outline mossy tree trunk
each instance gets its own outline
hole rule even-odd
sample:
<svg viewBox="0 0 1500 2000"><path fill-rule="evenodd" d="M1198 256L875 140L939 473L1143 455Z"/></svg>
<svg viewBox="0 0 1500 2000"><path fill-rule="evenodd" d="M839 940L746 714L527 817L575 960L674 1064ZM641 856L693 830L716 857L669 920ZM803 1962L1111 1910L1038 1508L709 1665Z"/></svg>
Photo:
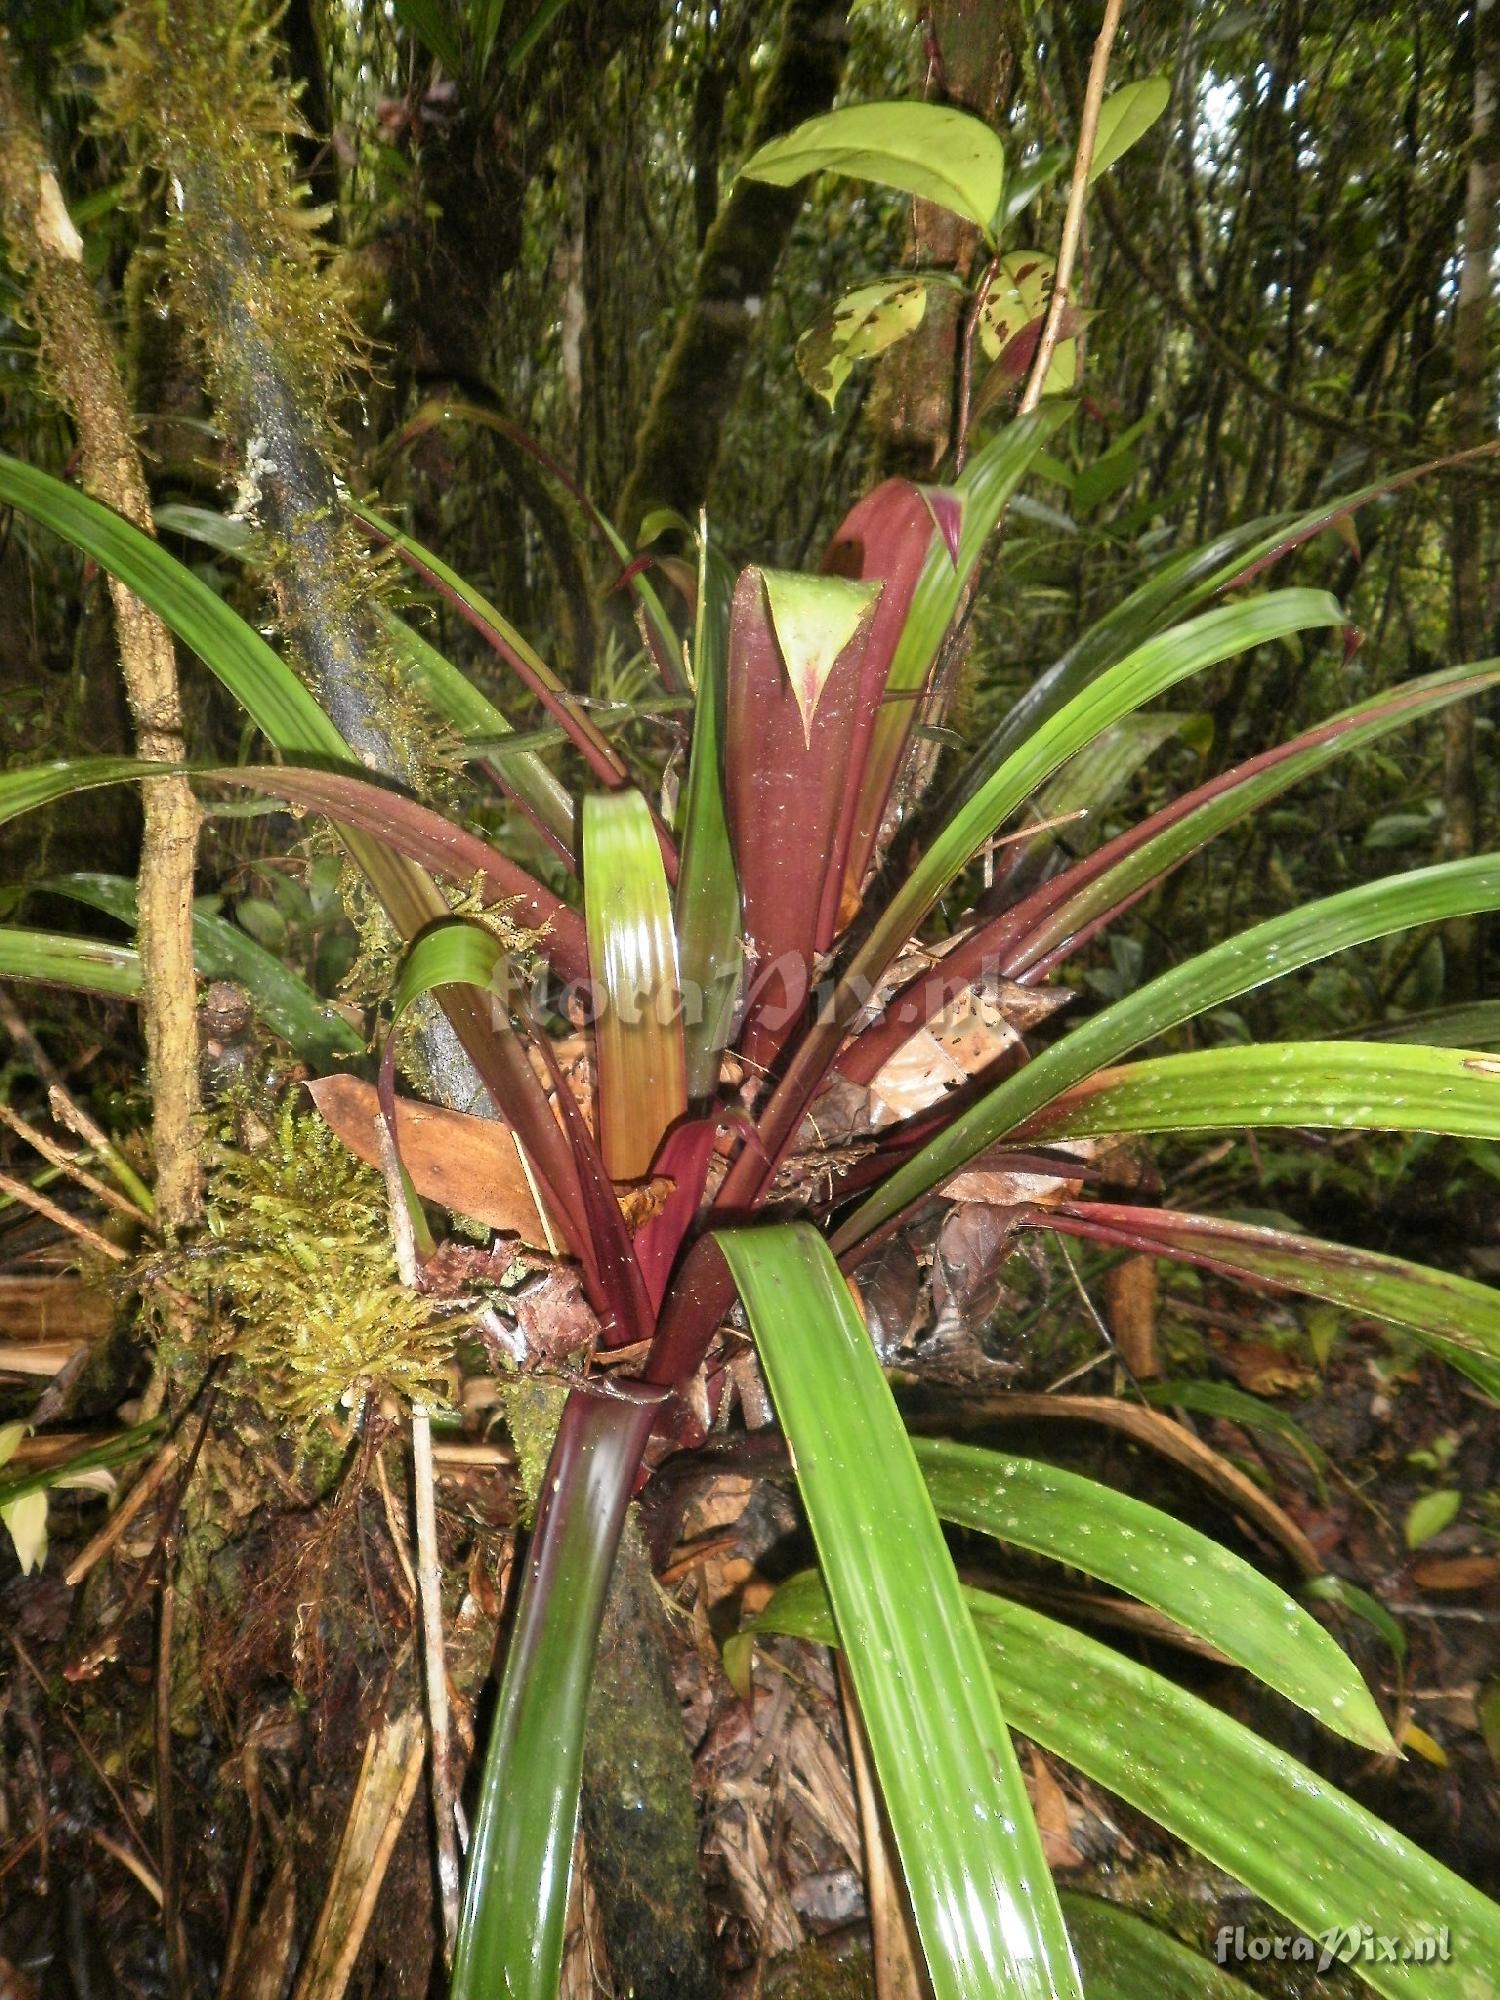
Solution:
<svg viewBox="0 0 1500 2000"><path fill-rule="evenodd" d="M666 505L692 521L706 497L726 421L738 392L758 315L802 202L802 189L738 180L709 229L698 261L692 294L679 319L637 438L633 467L617 506L617 526L631 539L649 508ZM758 95L746 153L828 108L838 86L847 34L844 7L831 0L788 0L777 58Z"/></svg>
<svg viewBox="0 0 1500 2000"><path fill-rule="evenodd" d="M1474 92L1458 298L1454 316L1452 445L1459 451L1483 444L1493 429L1493 378L1489 342L1496 203L1500 195L1500 123L1495 96L1500 85L1500 7L1495 0L1479 0L1472 15ZM1451 521L1452 588L1450 622L1452 657L1457 661L1484 657L1491 618L1486 606L1484 489L1478 481L1460 476L1453 481ZM1464 702L1444 722L1445 854L1456 859L1475 853L1478 834L1478 780L1474 706ZM1479 991L1478 926L1473 918L1445 925L1446 997L1455 1001L1474 999Z"/></svg>

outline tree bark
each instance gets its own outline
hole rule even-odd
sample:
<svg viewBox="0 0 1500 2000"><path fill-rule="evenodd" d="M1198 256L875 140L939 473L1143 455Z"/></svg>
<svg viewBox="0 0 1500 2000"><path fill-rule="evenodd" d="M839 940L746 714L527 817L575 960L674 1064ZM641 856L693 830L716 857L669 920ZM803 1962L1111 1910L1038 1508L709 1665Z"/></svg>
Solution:
<svg viewBox="0 0 1500 2000"><path fill-rule="evenodd" d="M148 534L154 534L150 503L116 357L83 265L83 246L68 213L36 121L18 81L7 40L0 38L0 199L9 254L28 279L44 379L74 418L85 490ZM198 1057L192 907L199 810L187 779L173 776L145 784L138 925L159 1221L171 1233L193 1224L200 1208L200 1169L195 1122L198 1106ZM110 583L123 677L141 757L180 765L185 755L173 638L162 621L117 580Z"/></svg>
<svg viewBox="0 0 1500 2000"><path fill-rule="evenodd" d="M724 427L738 391L757 318L804 196L801 187L786 188L740 179L710 227L698 264L692 294L661 368L637 440L633 466L615 513L620 532L631 539L648 509L665 505L694 520L707 494ZM833 0L788 0L778 56L759 94L748 140L748 152L829 107L838 83L846 36L844 8Z"/></svg>
<svg viewBox="0 0 1500 2000"><path fill-rule="evenodd" d="M1474 18L1474 90L1459 290L1454 326L1453 448L1461 450L1484 443L1491 429L1492 376L1488 338L1496 201L1500 194L1500 122L1496 119L1497 31L1500 21L1496 0L1477 0ZM1483 571L1485 528L1484 486L1478 480L1461 476L1453 482L1451 518L1452 587L1449 633L1455 662L1484 656L1487 623ZM1473 705L1461 702L1446 714L1444 733L1445 852L1450 859L1473 854L1477 842L1478 796ZM1479 990L1479 931L1474 919L1460 919L1445 926L1446 998L1458 1001L1474 998Z"/></svg>
<svg viewBox="0 0 1500 2000"><path fill-rule="evenodd" d="M928 480L951 445L956 399L959 337L965 301L960 293L934 286L920 327L876 362L869 420L881 440L882 470L889 475ZM1016 24L1010 0L938 0L928 11L929 99L963 110L993 126L1008 96L1013 74ZM907 261L911 267L944 269L968 278L980 238L976 227L937 204L918 199L913 202Z"/></svg>

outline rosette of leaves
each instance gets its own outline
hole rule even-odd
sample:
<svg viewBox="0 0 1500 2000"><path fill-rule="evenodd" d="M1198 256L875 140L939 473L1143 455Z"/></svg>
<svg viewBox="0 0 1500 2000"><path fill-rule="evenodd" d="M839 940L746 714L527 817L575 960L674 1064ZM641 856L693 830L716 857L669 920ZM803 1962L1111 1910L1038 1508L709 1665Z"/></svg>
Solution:
<svg viewBox="0 0 1500 2000"><path fill-rule="evenodd" d="M925 698L948 659L1004 510L1071 413L1055 396L978 447L949 487L889 480L854 505L811 578L729 567L701 537L689 655L693 705L687 778L670 820L650 803L655 778L578 706L499 611L425 549L363 516L495 648L591 772L589 795L549 821L544 799L523 800L579 882L559 896L449 816L369 779L327 717L265 643L161 550L55 480L0 459L0 498L61 531L150 601L233 692L288 764L230 776L332 818L410 947L392 1000L396 1012L433 994L461 1036L499 1117L485 1125L497 1185L517 1164L617 1363L573 1377L531 1537L470 1845L452 2000L501 1991L546 2000L558 1990L591 1673L609 1573L645 1453L694 1448L729 1410L727 1315L743 1299L812 1529L820 1569L783 1592L761 1623L843 1648L937 2000L1077 2000L1082 1984L1009 1733L1015 1726L1206 1854L1310 1934L1366 1920L1384 1935L1462 1934L1465 1961L1361 1968L1390 2000L1489 2000L1500 1944L1496 1906L1306 1767L1158 1672L1003 1594L962 1588L940 1523L956 1523L1128 1591L1347 1740L1384 1753L1391 1737L1373 1695L1333 1637L1280 1582L1158 1509L1032 1461L910 1442L848 1278L894 1235L917 1228L958 1178L992 1184L1009 1232L1054 1232L1311 1297L1405 1329L1500 1399L1500 1313L1493 1290L1455 1274L1274 1229L1097 1198L1076 1148L1118 1134L1314 1126L1500 1140L1496 1060L1408 1022L1404 1040L1173 1045L1172 1036L1270 982L1397 933L1500 907L1500 856L1415 868L1284 912L1033 1036L1004 1033L953 1089L934 1056L949 1009L977 1000L1005 1012L1212 840L1332 761L1500 683L1500 664L1456 665L1374 696L1214 777L1049 873L997 869L992 893L966 910L974 862L997 841L1045 839L1034 807L1100 806L1099 745L1150 755L1158 730L1118 731L1196 675L1284 644L1345 646L1344 611L1321 589L1252 587L1271 564L1383 488L1236 530L1167 562L1044 669L935 802L904 793ZM267 1363L306 1371L304 1309L389 1320L321 1376L321 1394L400 1364L430 1382L435 1335L394 1285L379 1184L303 1145L290 1114L268 1161L234 1166L217 1211L255 1252L229 1305ZM427 871L515 900L561 987L586 988L594 1083L590 1118L493 931L453 916ZM788 180L828 167L938 197L907 118L903 150L880 152L881 120L847 120L783 148L771 165ZM0 776L11 811L137 770L116 760ZM964 175L964 212L989 233L1001 187L993 146L946 154ZM668 688L683 685L683 641L636 573L646 640ZM881 867L891 830L921 810L914 862L894 885ZM451 704L472 733L472 689Z"/></svg>

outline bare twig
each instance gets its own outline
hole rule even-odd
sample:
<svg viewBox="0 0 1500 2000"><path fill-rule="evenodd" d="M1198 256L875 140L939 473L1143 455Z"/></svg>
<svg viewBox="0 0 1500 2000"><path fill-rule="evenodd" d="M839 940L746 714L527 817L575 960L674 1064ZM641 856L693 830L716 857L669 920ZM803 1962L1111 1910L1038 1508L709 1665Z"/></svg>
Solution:
<svg viewBox="0 0 1500 2000"><path fill-rule="evenodd" d="M383 1454L377 1450L374 1456L374 1470L388 1529L410 1603L415 1604L418 1594L418 1588L405 1528L398 1513L385 1468Z"/></svg>
<svg viewBox="0 0 1500 2000"><path fill-rule="evenodd" d="M0 1171L0 1190L88 1244L95 1251L115 1262L128 1262L128 1252L104 1237L91 1225L73 1215L21 1180Z"/></svg>
<svg viewBox="0 0 1500 2000"><path fill-rule="evenodd" d="M148 1214L154 1213L153 1196L94 1119L76 1101L7 989L0 985L0 1026L46 1087L50 1111L55 1120L82 1139L108 1167L128 1196Z"/></svg>
<svg viewBox="0 0 1500 2000"><path fill-rule="evenodd" d="M173 1546L170 1539L164 1553L163 1582L160 1596L155 1694L155 1775L162 1914L167 1953L168 1983L173 2000L191 2000L186 1936L182 1921L174 1813L174 1795L171 1735L173 1637L175 1624L175 1587L172 1575Z"/></svg>
<svg viewBox="0 0 1500 2000"><path fill-rule="evenodd" d="M109 1854L134 1877L161 1908L164 1899L162 1885L158 1877L122 1844L98 1828L92 1826L88 1829L90 1837L101 1849Z"/></svg>
<svg viewBox="0 0 1500 2000"><path fill-rule="evenodd" d="M445 1961L451 1966L457 1935L461 1889L461 1874L450 1758L451 1733L441 1599L442 1572L437 1542L431 1421L426 1403L416 1400L411 1415L417 1582L422 1619L424 1664L431 1751L431 1786L437 1838L437 1868L443 1924ZM415 1289L420 1275L411 1210L390 1128L383 1116L376 1124L398 1270L403 1283Z"/></svg>
<svg viewBox="0 0 1500 2000"><path fill-rule="evenodd" d="M445 1959L451 1965L457 1934L461 1888L461 1876L450 1755L451 1734L441 1602L441 1569L437 1545L430 1415L425 1405L416 1404L412 1413L413 1464L419 1592L422 1612L424 1657L431 1738L431 1781L438 1842L438 1873L443 1922Z"/></svg>
<svg viewBox="0 0 1500 2000"><path fill-rule="evenodd" d="M1082 231L1089 175L1092 164L1110 55L1123 10L1123 0L1107 0L1103 21L1094 47L1079 127L1072 179L1046 319L1018 411L1020 417L1029 414L1039 403L1060 334Z"/></svg>
<svg viewBox="0 0 1500 2000"><path fill-rule="evenodd" d="M105 1524L91 1539L65 1572L64 1581L71 1587L76 1587L116 1542L178 1464L179 1450L176 1439L167 1439L153 1460L116 1508Z"/></svg>
<svg viewBox="0 0 1500 2000"><path fill-rule="evenodd" d="M109 1186L89 1171L78 1158L61 1147L4 1102L0 1102L0 1120L51 1164L59 1168L104 1204L127 1218L149 1229L153 1219L138 1204Z"/></svg>
<svg viewBox="0 0 1500 2000"><path fill-rule="evenodd" d="M208 1433L217 1399L217 1385L211 1378L219 1364L213 1363L207 1379L203 1412L193 1443L166 1512L165 1520L125 1597L125 1601L98 1643L63 1671L64 1679L74 1682L94 1677L105 1661L113 1657L122 1631L133 1613L160 1559L170 1559L169 1542Z"/></svg>

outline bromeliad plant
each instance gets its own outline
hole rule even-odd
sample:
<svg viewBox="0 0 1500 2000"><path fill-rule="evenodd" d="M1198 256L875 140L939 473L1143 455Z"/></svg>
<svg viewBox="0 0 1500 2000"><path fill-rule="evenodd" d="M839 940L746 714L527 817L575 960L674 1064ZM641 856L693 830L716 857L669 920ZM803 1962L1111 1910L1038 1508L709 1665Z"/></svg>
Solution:
<svg viewBox="0 0 1500 2000"><path fill-rule="evenodd" d="M599 788L556 813L526 759L492 758L501 781L579 866L583 915L455 821L363 774L286 665L203 584L107 511L31 468L0 460L0 497L70 537L150 600L236 695L288 763L219 774L332 817L411 942L392 1010L435 993L473 1056L502 1122L480 1128L494 1183L470 1198L485 1213L515 1187L519 1145L547 1227L580 1270L605 1349L631 1347L637 1365L576 1376L545 1480L486 1766L452 1992L546 1994L557 1982L593 1643L617 1537L651 1437L690 1447L728 1393L715 1342L737 1292L744 1301L817 1541L820 1571L782 1590L758 1623L844 1647L937 1992L1076 1993L1079 1978L1008 1735L1015 1726L1156 1817L1311 1933L1376 1919L1385 1934L1462 1936L1465 1961L1422 1967L1424 1991L1477 1995L1500 1938L1494 1907L1321 1780L1196 1697L1052 1618L958 1583L939 1523L947 1519L1054 1558L1140 1597L1354 1742L1389 1748L1382 1717L1350 1662L1300 1604L1241 1560L1152 1507L1035 1461L907 1437L846 1276L966 1167L1053 1176L1054 1196L1017 1205L1012 1224L1171 1257L1352 1307L1410 1329L1492 1393L1500 1389L1500 1311L1492 1291L1453 1275L1284 1233L1083 1197L1078 1144L1111 1134L1270 1125L1411 1129L1500 1139L1500 1095L1491 1058L1460 1049L1386 1042L1231 1046L1125 1060L1187 1020L1346 947L1500 903L1500 862L1490 856L1417 870L1294 910L1184 962L1023 1059L1015 1040L964 1088L894 1121L881 1108L902 1054L979 983L1003 1011L1215 835L1331 760L1500 682L1497 664L1451 669L1364 703L1186 795L951 938L931 932L937 900L1049 780L1184 678L1295 632L1344 636L1340 607L1321 591L1281 587L1222 601L1335 511L1245 529L1171 564L1083 636L980 751L893 890L873 863L927 685L996 519L1067 410L1050 405L1000 432L949 490L887 482L852 510L815 578L748 569L732 580L703 546L692 643L693 749L676 826L656 814L620 758L492 606L391 530L407 561L453 594L587 757ZM563 1080L495 930L452 915L432 876L473 884L531 927L558 980L592 993L594 1126ZM143 771L125 760L82 760L0 779L7 812ZM78 941L73 976L121 991L129 954ZM3 970L66 973L27 932L0 933ZM649 1173L658 1197L633 1227L618 1196ZM1366 1976L1392 1995L1416 1990L1409 1966L1368 1966ZM834 1109L847 1143L834 1163L816 1137ZM429 691L456 671L425 657Z"/></svg>
<svg viewBox="0 0 1500 2000"><path fill-rule="evenodd" d="M1304 1606L1245 1562L1153 1507L1037 1461L908 1437L853 1291L862 1262L976 1164L1014 1194L1009 1226L1182 1259L1248 1282L1295 1290L1407 1328L1492 1394L1500 1393L1500 1306L1490 1290L1446 1273L1296 1235L1088 1197L1088 1147L1112 1135L1281 1125L1414 1130L1500 1140L1500 1080L1488 1055L1424 1043L1282 1043L1137 1054L1193 1019L1347 947L1500 905L1500 857L1423 868L1291 911L1189 959L1031 1051L1009 1030L966 1083L911 1093L929 1037L978 992L1003 1023L1074 954L1219 833L1332 760L1499 683L1500 664L1455 667L1361 704L1179 798L1092 852L951 926L935 913L1032 802L1056 815L1106 746L1153 741L1134 721L1188 677L1299 634L1345 643L1341 608L1317 589L1251 587L1275 560L1371 494L1234 532L1163 567L1043 673L934 810L905 795L924 694L948 665L985 550L1025 475L1070 414L1054 400L1002 428L947 488L889 480L854 506L813 577L728 566L700 535L692 632L685 649L643 571L629 578L668 694L691 701L691 754L677 811L654 808L623 752L494 605L376 514L359 518L478 630L541 705L591 775L579 799L427 640L389 613L408 676L581 883L581 910L453 818L370 776L288 666L202 582L117 517L32 468L0 459L0 499L67 537L151 603L237 698L283 762L212 774L329 817L409 946L392 998L393 1018L431 995L447 1014L491 1098L496 1120L453 1123L474 1176L463 1199L408 1160L419 1191L538 1234L576 1264L605 1350L629 1350L625 1364L574 1369L531 1538L471 1844L452 1994L548 1996L557 1990L594 1646L616 1544L648 1450L689 1449L728 1411L720 1333L741 1299L807 1507L820 1567L779 1592L756 1629L805 1633L843 1648L937 1995L1076 1996L1092 1930L1056 1897L1011 1741L1015 1727L1144 1810L1312 1934L1365 1924L1415 1941L1451 1932L1452 1959L1361 1966L1382 1993L1468 2000L1494 1992L1500 1911L1288 1755L1171 1682L1048 1616L957 1580L943 1520L1050 1557L1138 1597L1349 1740L1384 1752L1391 1737L1361 1677ZM145 771L127 760L88 760L0 777L7 813ZM579 1103L538 1014L560 1006L558 986L584 995L594 1060L591 1103ZM529 928L556 984L539 995L494 926L453 912L441 877ZM0 931L0 973L58 974L69 945ZM129 991L131 954L78 941L65 971ZM284 981L276 1002L322 1067L341 1052ZM389 1037L379 1095L398 1145L411 1107L397 1101ZM886 867L892 826L920 834L904 878Z"/></svg>

